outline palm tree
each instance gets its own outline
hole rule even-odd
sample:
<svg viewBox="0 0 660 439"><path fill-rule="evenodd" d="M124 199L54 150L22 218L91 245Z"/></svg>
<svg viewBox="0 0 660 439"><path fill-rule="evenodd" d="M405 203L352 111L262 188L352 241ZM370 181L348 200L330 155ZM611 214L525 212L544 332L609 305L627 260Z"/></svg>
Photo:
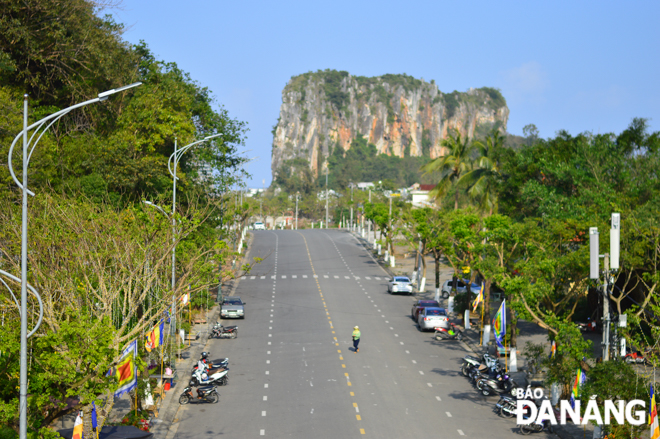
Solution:
<svg viewBox="0 0 660 439"><path fill-rule="evenodd" d="M470 170L470 155L473 149L468 138L463 140L459 131L457 129L441 142L441 146L449 150L448 154L437 158L422 167L425 175L438 171L440 172L440 180L437 184L434 189L430 191L429 196L433 198L445 195L449 189L457 184L463 174ZM456 189L455 198L455 211L458 207L459 193Z"/></svg>
<svg viewBox="0 0 660 439"><path fill-rule="evenodd" d="M468 194L472 199L477 200L482 211L488 211L490 216L497 211L498 205L496 190L496 183L500 176L499 166L493 156L496 149L503 147L504 139L496 128L486 137L486 145L480 142L473 142L473 148L477 150L480 155L474 160L473 169L461 176L457 184L465 184L468 188Z"/></svg>

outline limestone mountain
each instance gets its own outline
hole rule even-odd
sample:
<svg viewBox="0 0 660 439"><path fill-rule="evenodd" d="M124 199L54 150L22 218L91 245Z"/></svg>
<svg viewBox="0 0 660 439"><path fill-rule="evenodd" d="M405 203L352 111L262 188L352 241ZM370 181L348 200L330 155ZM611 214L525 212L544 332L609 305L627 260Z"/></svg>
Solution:
<svg viewBox="0 0 660 439"><path fill-rule="evenodd" d="M282 103L277 123L273 128L273 140L271 168L275 177L279 168L286 163L305 163L314 176L325 169L327 158L337 146L347 150L355 138L362 136L376 146L378 153L399 156L424 156L435 158L442 154L441 142L451 130L458 129L464 137L482 136L495 127L505 133L509 112L505 99L497 89L486 87L460 92L444 93L440 91L434 81L428 82L404 74L373 77L353 76L344 71L326 70L307 73L292 77L282 92Z"/></svg>

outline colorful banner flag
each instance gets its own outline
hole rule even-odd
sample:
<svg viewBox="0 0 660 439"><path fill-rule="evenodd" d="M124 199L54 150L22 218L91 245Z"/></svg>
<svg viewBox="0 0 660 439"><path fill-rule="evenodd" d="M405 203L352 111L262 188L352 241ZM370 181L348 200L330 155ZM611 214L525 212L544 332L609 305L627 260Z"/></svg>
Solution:
<svg viewBox="0 0 660 439"><path fill-rule="evenodd" d="M493 320L493 326L495 339L497 343L500 348L504 348L503 344L506 333L506 306L505 304L506 300L504 300L501 305L498 311Z"/></svg>
<svg viewBox="0 0 660 439"><path fill-rule="evenodd" d="M650 429L650 439L656 439L660 438L660 427L658 419L656 403L654 393L653 385L651 383L650 388L650 400L649 411L650 415L649 419Z"/></svg>
<svg viewBox="0 0 660 439"><path fill-rule="evenodd" d="M137 340L133 340L124 350L119 363L117 366L117 371L116 375L119 383L119 388L115 391L115 396L118 397L134 389L137 385L137 368L135 359L137 358Z"/></svg>
<svg viewBox="0 0 660 439"><path fill-rule="evenodd" d="M484 299L484 293L485 283L486 282L482 283L481 287L477 296L473 303L473 308L472 312L476 312L477 307Z"/></svg>
<svg viewBox="0 0 660 439"><path fill-rule="evenodd" d="M556 355L557 349L556 342L554 339L551 344L551 346L550 359L554 359Z"/></svg>
<svg viewBox="0 0 660 439"><path fill-rule="evenodd" d="M160 323L155 327L150 332L146 334L146 338L145 347L148 353L155 349L163 344L164 330L164 321L161 319Z"/></svg>
<svg viewBox="0 0 660 439"><path fill-rule="evenodd" d="M580 388L586 380L586 375L582 369L578 368L575 379L570 398L570 403L573 408L575 407L575 400L579 399L580 393Z"/></svg>
<svg viewBox="0 0 660 439"><path fill-rule="evenodd" d="M80 411L75 421L73 430L72 439L82 439L83 437L83 424L82 415L83 415L82 411Z"/></svg>
<svg viewBox="0 0 660 439"><path fill-rule="evenodd" d="M187 293L183 295L180 297L181 304L185 306L189 301L189 293Z"/></svg>
<svg viewBox="0 0 660 439"><path fill-rule="evenodd" d="M92 406L91 417L92 427L95 432L98 425L97 413L96 409L95 402L92 402Z"/></svg>

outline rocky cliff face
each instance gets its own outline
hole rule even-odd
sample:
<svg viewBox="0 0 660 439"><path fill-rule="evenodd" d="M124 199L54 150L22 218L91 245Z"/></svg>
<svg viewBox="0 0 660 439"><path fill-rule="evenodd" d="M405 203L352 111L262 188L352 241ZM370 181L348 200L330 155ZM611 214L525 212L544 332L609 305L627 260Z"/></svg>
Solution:
<svg viewBox="0 0 660 439"><path fill-rule="evenodd" d="M482 136L495 127L505 132L509 113L506 103L499 91L491 88L471 89L465 93L442 93L433 81L429 83L404 75L386 75L372 78L352 76L346 72L327 70L293 77L282 91L282 103L277 124L273 129L273 144L271 168L274 176L281 165L292 159L305 159L315 176L326 168L325 159L336 146L348 150L353 139L361 135L377 146L379 153L401 156L407 155L437 157L443 154L441 143L451 130L458 129L463 136Z"/></svg>

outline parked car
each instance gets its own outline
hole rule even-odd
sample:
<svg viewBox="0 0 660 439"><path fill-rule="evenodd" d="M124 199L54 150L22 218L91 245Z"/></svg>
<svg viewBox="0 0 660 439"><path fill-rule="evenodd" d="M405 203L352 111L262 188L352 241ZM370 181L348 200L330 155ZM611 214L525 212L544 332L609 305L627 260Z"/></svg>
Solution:
<svg viewBox="0 0 660 439"><path fill-rule="evenodd" d="M413 289L412 284L409 278L404 276L395 276L390 280L388 282L388 291L390 294L397 293L402 293L413 294Z"/></svg>
<svg viewBox="0 0 660 439"><path fill-rule="evenodd" d="M263 222L255 222L254 225L254 230L266 230L265 226Z"/></svg>
<svg viewBox="0 0 660 439"><path fill-rule="evenodd" d="M438 327L447 329L449 325L448 316L444 308L434 307L426 307L420 310L418 318L418 325L421 331L432 330Z"/></svg>
<svg viewBox="0 0 660 439"><path fill-rule="evenodd" d="M221 318L245 318L245 311L244 307L245 303L238 297L226 297L223 301L221 308L220 313Z"/></svg>
<svg viewBox="0 0 660 439"><path fill-rule="evenodd" d="M418 300L415 301L411 310L411 315L413 320L417 321L418 315L421 309L428 307L440 307L439 303L434 300Z"/></svg>
<svg viewBox="0 0 660 439"><path fill-rule="evenodd" d="M443 283L441 290L442 298L448 298L452 290L452 286L453 280L448 280ZM459 279L457 282L457 293L466 293L467 289L468 280L464 280ZM477 294L481 287L482 286L476 283L471 283L471 291Z"/></svg>

